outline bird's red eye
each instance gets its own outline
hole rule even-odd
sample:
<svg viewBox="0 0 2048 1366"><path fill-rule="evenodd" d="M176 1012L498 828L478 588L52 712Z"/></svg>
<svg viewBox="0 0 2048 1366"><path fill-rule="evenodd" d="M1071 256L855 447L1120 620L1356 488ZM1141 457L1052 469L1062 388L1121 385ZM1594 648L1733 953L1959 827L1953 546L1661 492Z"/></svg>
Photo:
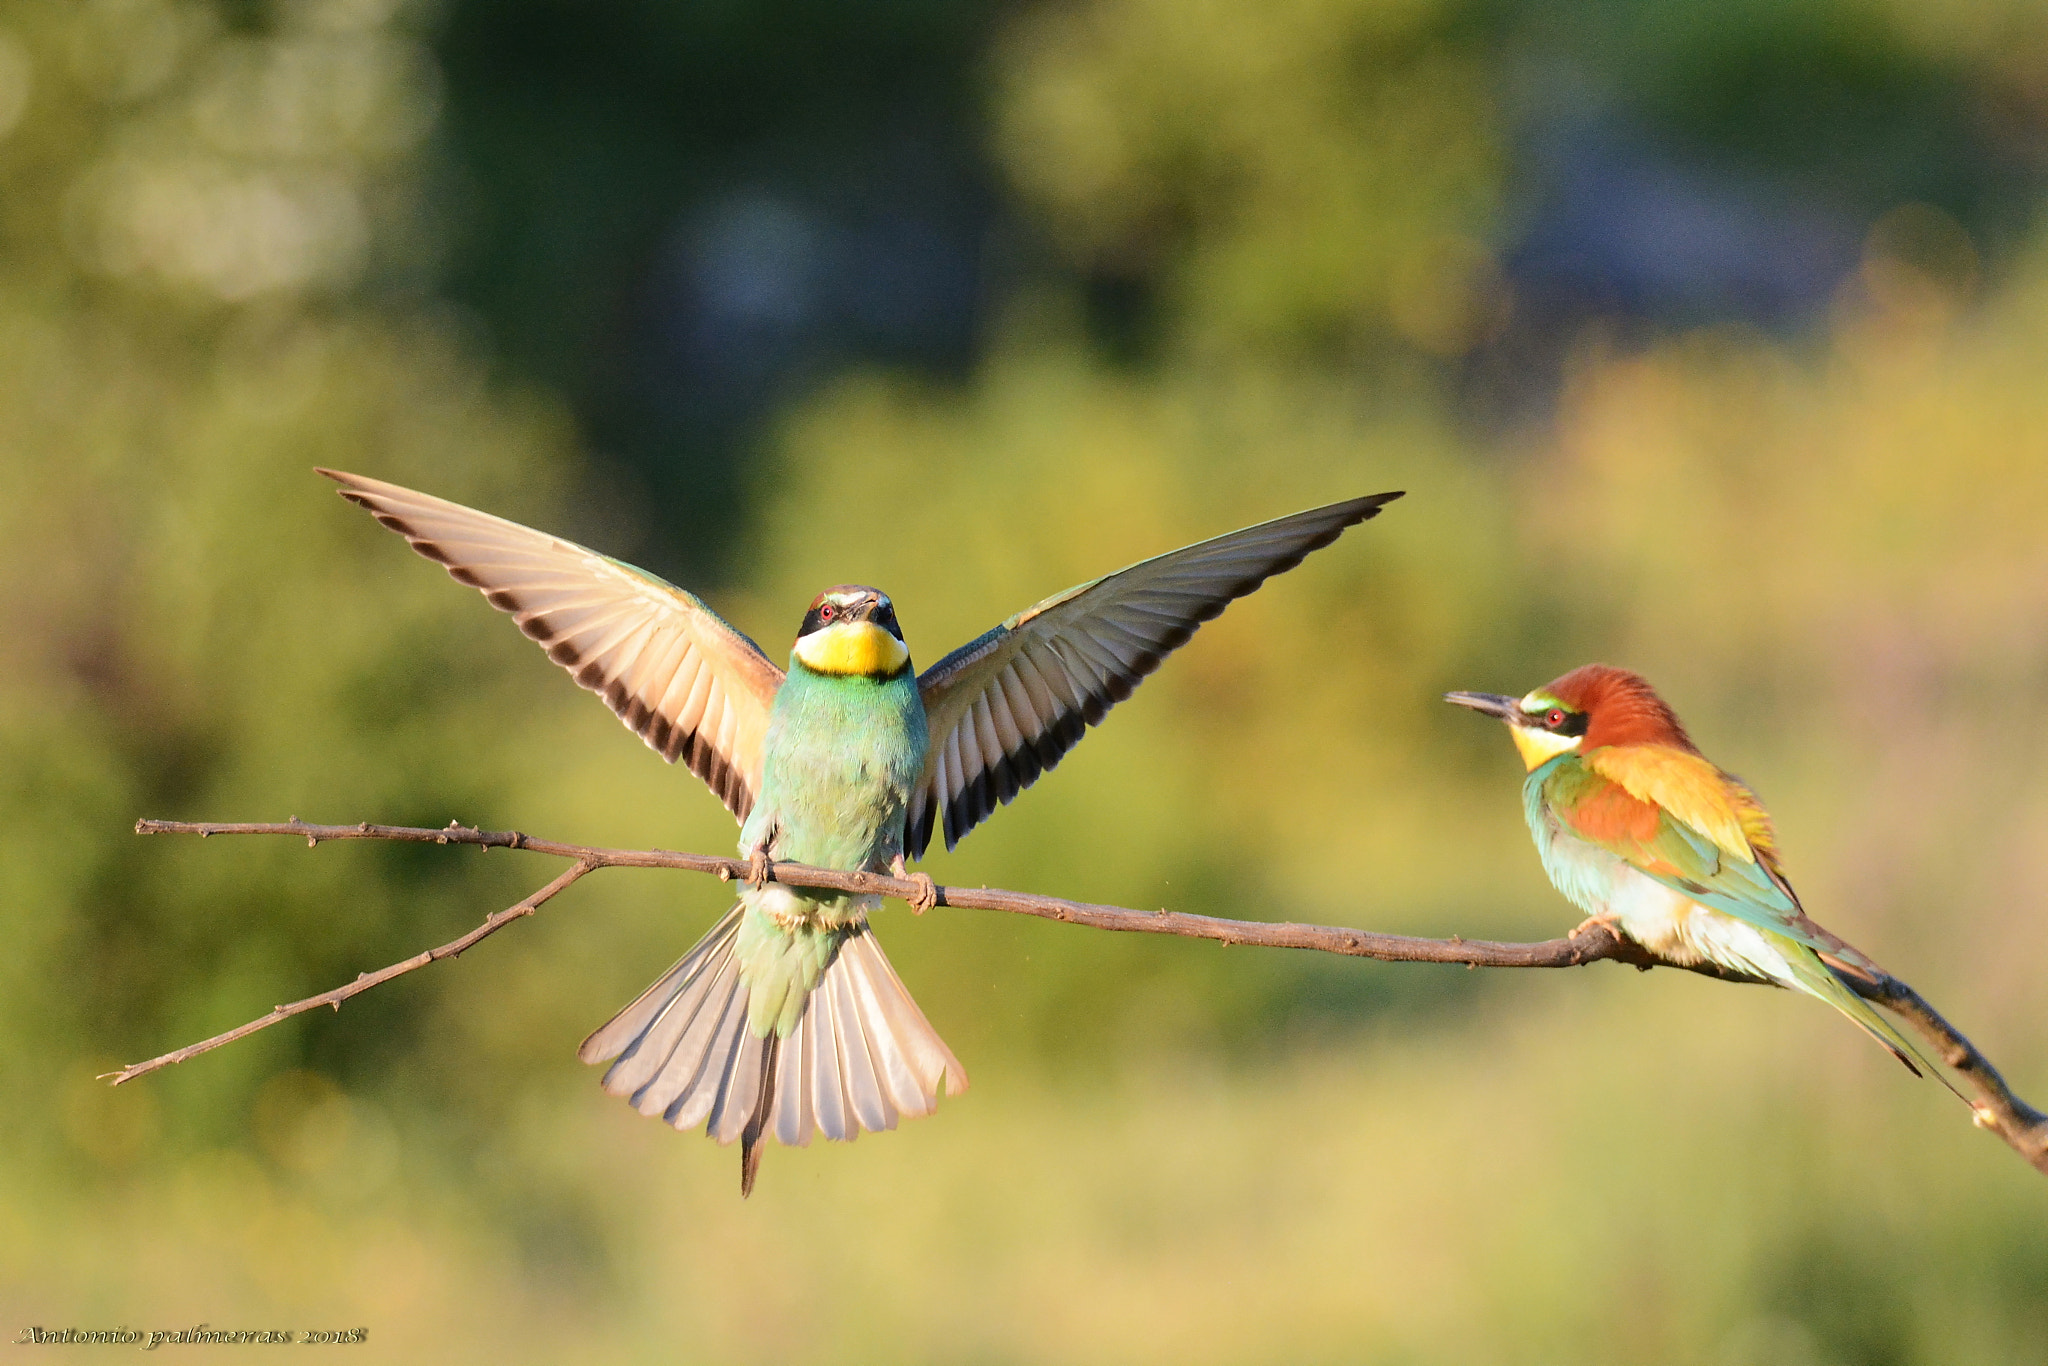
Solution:
<svg viewBox="0 0 2048 1366"><path fill-rule="evenodd" d="M834 604L826 603L819 608L818 616L821 622L828 622L832 620L837 612Z"/></svg>
<svg viewBox="0 0 2048 1366"><path fill-rule="evenodd" d="M1553 708L1546 714L1545 721L1546 726L1554 729L1563 725L1566 719L1566 714L1562 709Z"/></svg>

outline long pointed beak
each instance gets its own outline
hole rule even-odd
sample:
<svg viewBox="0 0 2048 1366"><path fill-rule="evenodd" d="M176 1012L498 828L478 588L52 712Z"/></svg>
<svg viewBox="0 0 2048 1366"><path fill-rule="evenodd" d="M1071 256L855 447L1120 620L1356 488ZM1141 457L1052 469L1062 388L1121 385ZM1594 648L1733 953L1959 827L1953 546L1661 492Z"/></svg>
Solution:
<svg viewBox="0 0 2048 1366"><path fill-rule="evenodd" d="M1444 701L1504 720L1512 724L1521 716L1519 699L1500 695L1463 691L1445 693Z"/></svg>

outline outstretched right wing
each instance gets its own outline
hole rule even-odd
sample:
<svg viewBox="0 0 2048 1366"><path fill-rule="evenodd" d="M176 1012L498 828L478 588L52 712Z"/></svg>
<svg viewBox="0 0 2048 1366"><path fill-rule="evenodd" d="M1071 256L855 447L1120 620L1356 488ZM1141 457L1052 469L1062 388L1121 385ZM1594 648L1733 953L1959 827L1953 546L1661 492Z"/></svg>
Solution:
<svg viewBox="0 0 2048 1366"><path fill-rule="evenodd" d="M926 768L909 808L906 853L919 857L939 829L949 850L973 827L1049 769L1170 653L1233 600L1254 591L1267 577L1283 572L1402 495L1394 491L1336 503L1240 530L1165 554L1056 595L1019 614L934 665L918 680L931 730Z"/></svg>
<svg viewBox="0 0 2048 1366"><path fill-rule="evenodd" d="M564 540L461 505L363 476L320 468L319 472L341 484L341 496L368 509L380 523L404 536L419 554L443 564L452 578L481 590L489 602L508 614L585 688L599 694L623 722L669 762L682 759L743 822L758 792L769 709L784 673L697 597L645 572Z"/></svg>

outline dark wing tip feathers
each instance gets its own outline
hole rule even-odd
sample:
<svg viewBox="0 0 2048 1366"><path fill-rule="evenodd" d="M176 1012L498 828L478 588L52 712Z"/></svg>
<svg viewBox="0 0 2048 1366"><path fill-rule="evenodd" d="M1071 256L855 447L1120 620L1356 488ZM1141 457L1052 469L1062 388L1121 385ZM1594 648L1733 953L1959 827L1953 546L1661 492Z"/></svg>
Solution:
<svg viewBox="0 0 2048 1366"><path fill-rule="evenodd" d="M943 812L921 810L906 842L913 855L921 855L929 844L935 823L942 826L948 851L993 811L1054 768L1090 727L1100 724L1112 706L1130 697L1141 680L1158 669L1166 656L1189 641L1199 626L1219 616L1231 601L1249 594L1270 578L1300 565L1308 555L1335 542L1350 527L1371 519L1406 491L1388 491L1334 506L1343 509L1343 517L1258 571L1235 581L1214 597L1197 605L1184 619L1160 633L1151 646L1082 697L1078 707L1066 707L1038 735L1027 738L1024 746L991 762L946 801ZM956 650L928 672L927 677L941 675L1009 631L1000 627Z"/></svg>
<svg viewBox="0 0 2048 1366"><path fill-rule="evenodd" d="M1065 708L1050 725L1016 749L983 766L980 772L946 803L943 825L948 851L1000 805L1006 805L1045 773L1052 771L1085 734L1089 727L1100 724L1114 704L1130 697L1139 681L1159 667L1164 657L1193 634L1193 627L1177 628L1179 637L1159 650L1139 656L1125 671L1114 675L1084 697L1079 708ZM920 855L928 845L931 833L928 813L922 819L910 847Z"/></svg>
<svg viewBox="0 0 2048 1366"><path fill-rule="evenodd" d="M577 684L599 695L609 708L671 765L681 759L743 821L752 806L752 795L737 769L726 762L707 738L695 733L679 733L667 718L635 698L628 698L620 681L606 681L600 663L584 661L572 641L562 637L544 614L527 612L514 592L489 586L471 570L453 562L448 553L399 516L382 507L376 497L351 483L357 476L317 466L315 472L341 483L338 495L368 511L382 525L405 538L417 553L443 566L453 579L480 590L492 606L511 615L521 631L542 646L551 660L569 671Z"/></svg>

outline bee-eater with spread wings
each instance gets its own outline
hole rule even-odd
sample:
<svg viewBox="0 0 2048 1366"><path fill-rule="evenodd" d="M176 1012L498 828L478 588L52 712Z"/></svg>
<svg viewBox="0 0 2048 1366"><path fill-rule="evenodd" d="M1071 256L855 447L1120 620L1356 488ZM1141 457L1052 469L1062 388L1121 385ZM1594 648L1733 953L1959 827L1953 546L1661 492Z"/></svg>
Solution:
<svg viewBox="0 0 2048 1366"><path fill-rule="evenodd" d="M947 849L1059 759L1203 622L1401 495L1380 493L1296 514L1171 552L1059 594L1023 611L915 677L890 598L872 587L841 585L821 592L803 617L786 673L696 597L636 568L536 530L385 482L323 469L347 497L484 595L668 761L685 760L742 823L740 850L756 869L734 907L669 972L581 1045L584 1062L614 1060L603 1086L680 1129L702 1124L718 1143L742 1142L742 1193L751 1192L765 1136L800 1147L817 1131L843 1141L934 1111L942 1081L949 1095L965 1090L966 1076L883 956L867 919L881 899L764 883L764 859L839 869L902 872L942 827Z"/></svg>
<svg viewBox="0 0 2048 1366"><path fill-rule="evenodd" d="M1677 965L1710 964L1742 976L1805 992L1835 1007L1918 1074L1926 1057L1828 966L1832 960L1854 973L1883 974L1874 962L1809 919L1782 870L1771 819L1749 788L1702 756L1671 709L1639 674L1596 663L1575 670L1520 698L1470 692L1450 692L1445 700L1504 720L1525 763L1524 812L1546 871L1556 888L1590 917Z"/></svg>

